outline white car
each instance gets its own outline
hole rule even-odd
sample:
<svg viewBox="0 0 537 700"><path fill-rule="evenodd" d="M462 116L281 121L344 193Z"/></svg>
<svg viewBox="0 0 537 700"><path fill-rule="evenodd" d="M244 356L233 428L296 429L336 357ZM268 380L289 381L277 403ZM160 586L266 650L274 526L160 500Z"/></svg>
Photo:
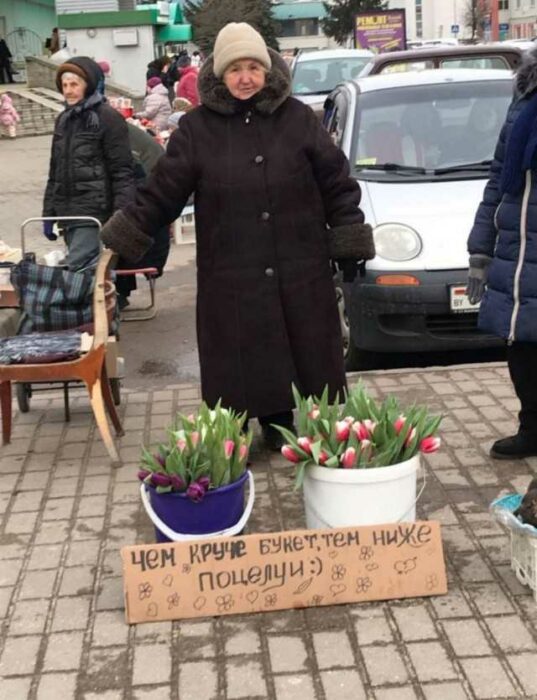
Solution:
<svg viewBox="0 0 537 700"><path fill-rule="evenodd" d="M477 307L471 305L466 295L468 257L466 243L485 185L499 132L512 96L512 77L508 71L447 69L372 76L340 85L327 100L324 122L333 139L345 151L362 191L361 207L367 222L373 226L377 254L350 286L336 278L342 328L346 344L346 362L348 370L374 366L377 353L446 350L492 347L498 341L477 331Z"/></svg>
<svg viewBox="0 0 537 700"><path fill-rule="evenodd" d="M360 49L341 49L327 50L326 49L301 53L296 58L291 68L292 78L292 93L294 97L315 108L322 105L327 95L341 82L357 78L363 69L374 56L372 51Z"/></svg>

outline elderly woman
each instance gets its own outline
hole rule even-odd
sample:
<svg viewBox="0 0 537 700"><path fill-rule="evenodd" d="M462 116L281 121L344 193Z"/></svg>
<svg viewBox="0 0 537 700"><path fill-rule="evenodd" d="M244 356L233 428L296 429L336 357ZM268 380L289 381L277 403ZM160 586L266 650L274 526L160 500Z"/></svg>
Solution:
<svg viewBox="0 0 537 700"><path fill-rule="evenodd" d="M141 255L159 227L177 218L191 193L195 193L198 281L197 325L203 398L212 405L221 397L223 404L259 417L267 447L277 450L281 445L280 435L270 424L277 424L292 428L292 383L303 393L320 393L327 384L332 397L345 387L342 345L330 258L369 259L375 255L370 227L363 224L358 183L349 177L349 166L342 152L335 147L309 107L290 97L290 75L284 60L266 46L260 34L246 23L230 23L219 32L212 55L205 62L199 76L200 106L183 116L149 182L137 194L134 203L115 215L102 231L105 244L126 256Z"/></svg>

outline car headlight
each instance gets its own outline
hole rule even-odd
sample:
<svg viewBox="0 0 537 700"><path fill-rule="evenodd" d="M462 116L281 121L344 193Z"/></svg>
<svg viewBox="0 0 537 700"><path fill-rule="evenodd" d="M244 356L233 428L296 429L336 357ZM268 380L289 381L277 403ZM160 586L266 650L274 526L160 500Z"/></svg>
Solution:
<svg viewBox="0 0 537 700"><path fill-rule="evenodd" d="M408 261L418 256L422 249L422 242L420 237L416 231L410 227L406 225L395 223L387 223L376 226L373 232L376 254L388 260L395 261Z"/></svg>

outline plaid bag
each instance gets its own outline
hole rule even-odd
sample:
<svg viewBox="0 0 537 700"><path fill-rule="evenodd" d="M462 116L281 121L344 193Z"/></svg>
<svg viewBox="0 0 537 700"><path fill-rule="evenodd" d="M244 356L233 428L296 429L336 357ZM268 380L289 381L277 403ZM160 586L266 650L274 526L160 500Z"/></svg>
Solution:
<svg viewBox="0 0 537 700"><path fill-rule="evenodd" d="M26 259L12 267L11 281L19 296L22 314L18 334L37 332L64 330L76 328L92 322L93 318L92 303L93 299L94 271L90 269L78 272L74 272L58 267L39 265Z"/></svg>

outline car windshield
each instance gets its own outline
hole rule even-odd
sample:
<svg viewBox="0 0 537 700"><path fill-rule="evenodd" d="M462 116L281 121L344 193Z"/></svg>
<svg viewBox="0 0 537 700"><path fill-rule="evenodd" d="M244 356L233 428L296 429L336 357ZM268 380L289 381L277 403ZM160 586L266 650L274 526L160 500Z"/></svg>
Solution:
<svg viewBox="0 0 537 700"><path fill-rule="evenodd" d="M366 64L370 61L370 56L358 57L329 58L301 61L297 61L293 76L292 90L293 94L305 94L328 93L340 82L356 78Z"/></svg>
<svg viewBox="0 0 537 700"><path fill-rule="evenodd" d="M364 92L359 96L351 156L356 170L378 174L383 171L393 176L409 177L418 173L440 175L466 170L470 176L488 171L500 130L512 97L512 85L510 80L488 80L480 82L447 82L435 85L416 85Z"/></svg>

